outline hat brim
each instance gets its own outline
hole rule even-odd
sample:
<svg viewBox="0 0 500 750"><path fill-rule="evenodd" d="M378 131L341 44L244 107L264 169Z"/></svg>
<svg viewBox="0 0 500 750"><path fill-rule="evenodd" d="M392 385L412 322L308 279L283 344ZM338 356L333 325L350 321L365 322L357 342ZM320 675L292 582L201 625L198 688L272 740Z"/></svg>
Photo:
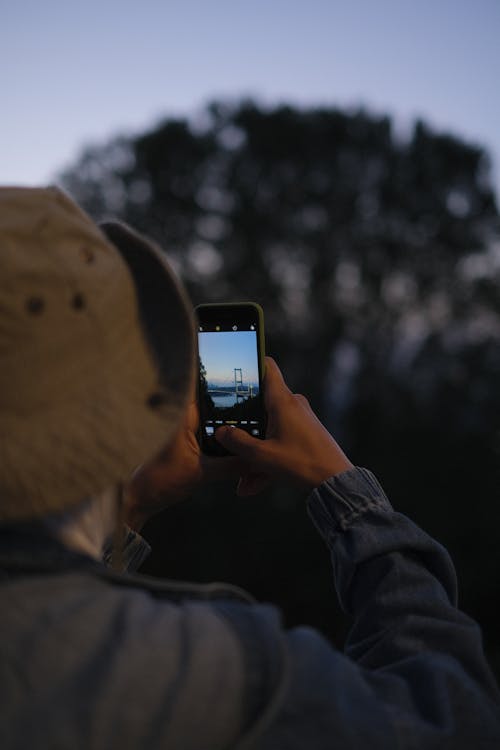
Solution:
<svg viewBox="0 0 500 750"><path fill-rule="evenodd" d="M131 273L135 285L141 319L147 339L159 368L162 383L166 391L181 402L187 401L193 376L195 342L194 337L194 319L193 308L184 291L168 264L165 255L150 241L121 222L109 221L100 224L100 229L121 254Z"/></svg>

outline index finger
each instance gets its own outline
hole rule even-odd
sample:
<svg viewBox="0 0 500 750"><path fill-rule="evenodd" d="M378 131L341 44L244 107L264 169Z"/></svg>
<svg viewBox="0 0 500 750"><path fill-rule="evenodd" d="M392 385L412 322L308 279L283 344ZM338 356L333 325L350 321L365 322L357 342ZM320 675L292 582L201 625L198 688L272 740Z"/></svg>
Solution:
<svg viewBox="0 0 500 750"><path fill-rule="evenodd" d="M266 356L265 359L266 367L264 383L264 397L266 408L269 412L275 402L281 398L286 394L289 395L291 392L285 382L281 371L273 358Z"/></svg>

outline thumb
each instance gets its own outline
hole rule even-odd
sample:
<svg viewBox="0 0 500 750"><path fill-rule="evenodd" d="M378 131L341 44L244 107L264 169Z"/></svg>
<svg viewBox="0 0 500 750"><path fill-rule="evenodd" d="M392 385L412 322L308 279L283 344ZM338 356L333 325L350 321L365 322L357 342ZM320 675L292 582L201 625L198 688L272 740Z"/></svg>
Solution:
<svg viewBox="0 0 500 750"><path fill-rule="evenodd" d="M263 441L257 438L251 436L245 431L235 427L223 426L216 430L215 437L218 442L231 453L248 460L252 460L260 455L263 447Z"/></svg>

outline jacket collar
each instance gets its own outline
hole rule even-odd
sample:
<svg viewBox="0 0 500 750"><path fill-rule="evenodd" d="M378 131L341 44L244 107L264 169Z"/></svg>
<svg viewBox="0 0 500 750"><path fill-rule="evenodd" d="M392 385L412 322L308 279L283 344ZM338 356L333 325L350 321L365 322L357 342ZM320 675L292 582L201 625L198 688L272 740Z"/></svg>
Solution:
<svg viewBox="0 0 500 750"><path fill-rule="evenodd" d="M221 600L234 600L247 603L255 603L253 597L238 586L222 583L197 584L156 578L139 574L118 573L110 569L103 563L89 556L67 548L64 544L49 534L45 528L39 524L25 524L21 525L0 525L0 581L29 576L81 571L85 571L104 579L113 584L133 588L147 589L154 596L176 602L180 602L186 599L206 601Z"/></svg>
<svg viewBox="0 0 500 750"><path fill-rule="evenodd" d="M105 570L104 564L85 554L69 548L47 532L41 524L22 524L18 525L0 525L0 573L4 578L8 577L58 572L73 571L77 569L84 569Z"/></svg>

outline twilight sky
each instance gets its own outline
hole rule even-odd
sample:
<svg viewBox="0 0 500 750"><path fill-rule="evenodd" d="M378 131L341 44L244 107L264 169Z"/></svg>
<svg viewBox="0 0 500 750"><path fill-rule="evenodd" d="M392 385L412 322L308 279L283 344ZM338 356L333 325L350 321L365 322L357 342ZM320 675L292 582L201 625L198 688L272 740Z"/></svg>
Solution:
<svg viewBox="0 0 500 750"><path fill-rule="evenodd" d="M256 331L242 331L232 332L222 331L220 332L204 332L198 334L199 355L206 370L206 376L207 382L220 385L234 383L234 368L241 368L243 381L246 385L250 383L259 383L256 335Z"/></svg>
<svg viewBox="0 0 500 750"><path fill-rule="evenodd" d="M470 141L486 145L494 161L496 186L500 188L500 0L210 0L99 0L18 0L14 3L0 0L0 89L2 93L0 153L0 183L35 184L53 180L57 172L75 160L84 144L101 143L117 133L136 133L150 127L167 115L193 114L211 99L252 95L265 105L287 101L294 104L357 107L361 105L374 112L393 114L399 133L404 134L416 116L422 117L437 130L448 130Z"/></svg>

